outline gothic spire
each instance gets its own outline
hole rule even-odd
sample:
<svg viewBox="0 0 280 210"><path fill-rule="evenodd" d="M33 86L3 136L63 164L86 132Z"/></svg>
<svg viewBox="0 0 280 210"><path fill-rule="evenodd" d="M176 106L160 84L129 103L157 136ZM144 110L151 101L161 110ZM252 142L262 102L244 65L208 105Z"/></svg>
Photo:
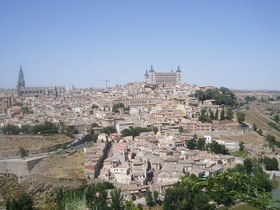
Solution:
<svg viewBox="0 0 280 210"><path fill-rule="evenodd" d="M178 69L176 71L177 73L181 73L181 70L179 65L178 64Z"/></svg>
<svg viewBox="0 0 280 210"><path fill-rule="evenodd" d="M23 73L22 66L20 65L19 75L18 76L17 87L22 88L26 87L25 86L24 74Z"/></svg>
<svg viewBox="0 0 280 210"><path fill-rule="evenodd" d="M149 71L150 73L154 73L155 72L153 68L153 65L151 65L151 69Z"/></svg>
<svg viewBox="0 0 280 210"><path fill-rule="evenodd" d="M148 71L146 69L145 77L146 77L150 76L148 75Z"/></svg>

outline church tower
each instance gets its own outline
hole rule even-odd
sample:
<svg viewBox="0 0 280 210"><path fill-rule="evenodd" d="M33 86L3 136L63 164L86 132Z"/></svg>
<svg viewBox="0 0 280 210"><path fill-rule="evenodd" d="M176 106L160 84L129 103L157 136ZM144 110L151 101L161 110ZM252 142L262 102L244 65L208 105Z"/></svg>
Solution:
<svg viewBox="0 0 280 210"><path fill-rule="evenodd" d="M24 88L25 88L25 82L23 73L22 66L20 66L20 68L17 82L16 91L16 95L19 96L21 95L21 89Z"/></svg>
<svg viewBox="0 0 280 210"><path fill-rule="evenodd" d="M178 64L178 69L176 71L176 84L181 84L181 70L179 65Z"/></svg>

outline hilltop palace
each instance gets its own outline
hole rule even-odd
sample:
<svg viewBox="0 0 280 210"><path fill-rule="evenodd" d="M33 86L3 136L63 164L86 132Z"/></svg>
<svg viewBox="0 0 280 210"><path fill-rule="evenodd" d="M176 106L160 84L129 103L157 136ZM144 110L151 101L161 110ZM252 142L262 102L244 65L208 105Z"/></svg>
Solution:
<svg viewBox="0 0 280 210"><path fill-rule="evenodd" d="M172 69L171 72L155 72L155 69L154 71L153 66L151 66L151 68L148 73L147 69L145 75L145 82L149 84L157 85L170 84L177 85L181 83L181 70L179 66L175 73Z"/></svg>
<svg viewBox="0 0 280 210"><path fill-rule="evenodd" d="M56 86L52 87L25 87L25 81L22 68L20 65L19 75L18 76L17 85L15 91L15 95L18 96L23 96L27 97L32 96L54 96L56 97L61 95L65 92L65 88L63 87Z"/></svg>

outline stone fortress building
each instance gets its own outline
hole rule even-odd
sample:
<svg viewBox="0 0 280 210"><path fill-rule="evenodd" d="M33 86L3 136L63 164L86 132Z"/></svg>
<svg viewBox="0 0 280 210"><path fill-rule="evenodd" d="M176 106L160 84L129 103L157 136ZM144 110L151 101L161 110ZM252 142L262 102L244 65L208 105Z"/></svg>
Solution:
<svg viewBox="0 0 280 210"><path fill-rule="evenodd" d="M15 91L15 96L22 96L29 97L34 96L32 97L43 96L53 96L55 97L63 95L65 91L65 88L60 86L44 87L26 87L25 84L24 74L23 73L22 66L20 66L19 74L18 76L17 85Z"/></svg>
<svg viewBox="0 0 280 210"><path fill-rule="evenodd" d="M171 72L155 72L155 69L154 71L153 66L151 66L151 68L148 72L146 69L145 78L145 82L149 84L155 85L159 85L170 84L177 85L181 83L181 70L179 66L175 73L172 69Z"/></svg>

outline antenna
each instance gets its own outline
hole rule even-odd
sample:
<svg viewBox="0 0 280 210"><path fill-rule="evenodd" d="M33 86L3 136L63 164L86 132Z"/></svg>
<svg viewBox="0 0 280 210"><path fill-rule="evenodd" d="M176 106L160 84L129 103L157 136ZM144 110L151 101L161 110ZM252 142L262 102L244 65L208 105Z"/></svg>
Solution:
<svg viewBox="0 0 280 210"><path fill-rule="evenodd" d="M106 90L108 87L108 82L110 82L110 80L106 79L99 79L96 81L105 81L106 86Z"/></svg>

